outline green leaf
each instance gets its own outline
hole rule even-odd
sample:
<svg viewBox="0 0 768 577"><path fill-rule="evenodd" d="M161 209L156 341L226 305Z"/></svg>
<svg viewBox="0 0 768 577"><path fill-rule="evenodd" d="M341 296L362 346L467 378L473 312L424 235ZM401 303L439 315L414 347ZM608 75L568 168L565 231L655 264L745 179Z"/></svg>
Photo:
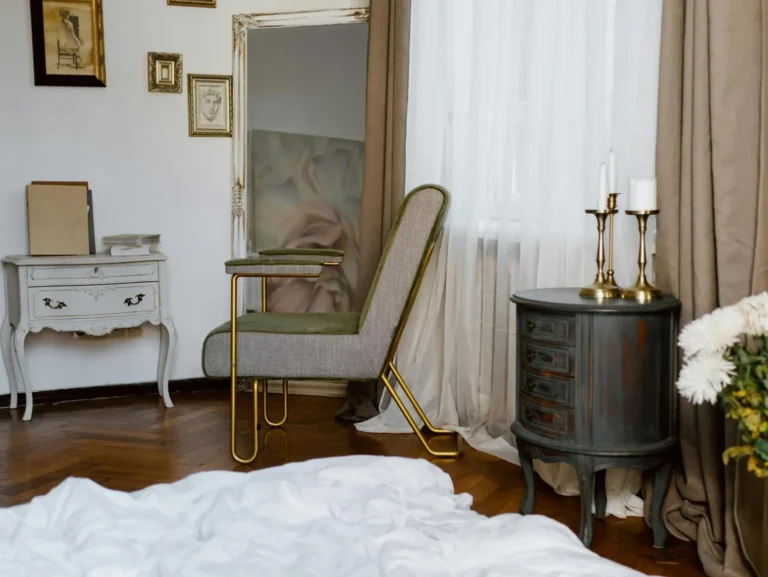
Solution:
<svg viewBox="0 0 768 577"><path fill-rule="evenodd" d="M761 438L756 441L755 445L755 449L758 454L763 461L768 461L768 439L764 438Z"/></svg>

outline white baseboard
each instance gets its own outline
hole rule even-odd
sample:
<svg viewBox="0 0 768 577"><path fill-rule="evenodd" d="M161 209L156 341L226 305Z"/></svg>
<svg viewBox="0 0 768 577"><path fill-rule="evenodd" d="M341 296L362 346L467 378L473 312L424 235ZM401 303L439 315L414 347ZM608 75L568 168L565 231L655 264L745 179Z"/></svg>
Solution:
<svg viewBox="0 0 768 577"><path fill-rule="evenodd" d="M289 394L310 396L333 397L346 397L346 383L340 382L310 381L289 381L288 388ZM282 393L282 383L279 381L269 381L268 392L273 393Z"/></svg>

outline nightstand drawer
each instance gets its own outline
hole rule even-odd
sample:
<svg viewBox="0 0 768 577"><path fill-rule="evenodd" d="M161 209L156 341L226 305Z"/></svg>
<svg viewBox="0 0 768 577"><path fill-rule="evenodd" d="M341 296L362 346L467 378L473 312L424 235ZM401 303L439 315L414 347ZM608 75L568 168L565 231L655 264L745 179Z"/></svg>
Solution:
<svg viewBox="0 0 768 577"><path fill-rule="evenodd" d="M575 419L573 410L536 403L525 395L521 395L520 419L526 428L543 436L560 439L572 438L575 430Z"/></svg>
<svg viewBox="0 0 768 577"><path fill-rule="evenodd" d="M144 284L129 284L35 288L30 290L30 317L34 320L44 320L133 315L151 315L159 310L159 295L157 282Z"/></svg>
<svg viewBox="0 0 768 577"><path fill-rule="evenodd" d="M532 369L569 376L573 376L575 364L574 359L574 353L572 349L541 343L534 343L524 339L520 341L520 345L523 365Z"/></svg>
<svg viewBox="0 0 768 577"><path fill-rule="evenodd" d="M573 379L538 374L534 372L522 370L522 391L534 399L542 399L570 407L574 408L574 383Z"/></svg>
<svg viewBox="0 0 768 577"><path fill-rule="evenodd" d="M27 268L28 286L88 285L101 284L130 283L154 281L158 281L158 267L156 262L128 262L116 264L107 264L91 266L78 265L68 266L31 266Z"/></svg>
<svg viewBox="0 0 768 577"><path fill-rule="evenodd" d="M541 313L527 310L522 312L521 325L521 333L531 339L555 342L568 345L575 345L575 318L571 316Z"/></svg>

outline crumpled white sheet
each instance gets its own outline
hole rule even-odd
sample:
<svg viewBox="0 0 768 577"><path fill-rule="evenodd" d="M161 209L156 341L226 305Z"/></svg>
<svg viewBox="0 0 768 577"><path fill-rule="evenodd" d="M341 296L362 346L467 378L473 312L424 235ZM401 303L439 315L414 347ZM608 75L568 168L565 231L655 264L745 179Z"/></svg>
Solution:
<svg viewBox="0 0 768 577"><path fill-rule="evenodd" d="M169 577L316 576L331 577L406 576L635 577L642 574L602 558L585 548L567 527L544 516L507 514L489 518L471 511L471 495L455 495L449 475L425 460L390 457L355 456L313 460L249 473L199 472L173 484L156 485L135 493L112 491L86 479L69 478L49 493L26 504L0 510L0 577Z"/></svg>

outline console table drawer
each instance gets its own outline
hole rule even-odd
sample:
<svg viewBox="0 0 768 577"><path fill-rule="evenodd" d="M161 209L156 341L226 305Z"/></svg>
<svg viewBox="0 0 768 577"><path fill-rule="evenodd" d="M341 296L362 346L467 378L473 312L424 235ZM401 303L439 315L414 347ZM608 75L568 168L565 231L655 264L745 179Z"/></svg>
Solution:
<svg viewBox="0 0 768 577"><path fill-rule="evenodd" d="M568 376L573 376L575 363L573 350L565 347L560 346L535 343L522 339L521 344L522 364L530 368L547 372L560 374Z"/></svg>
<svg viewBox="0 0 768 577"><path fill-rule="evenodd" d="M575 317L557 314L549 314L532 311L523 311L521 321L521 333L531 339L539 340L550 341L570 345L575 345Z"/></svg>
<svg viewBox="0 0 768 577"><path fill-rule="evenodd" d="M538 374L534 372L522 370L522 391L534 399L542 399L573 408L575 406L574 401L574 383L573 379Z"/></svg>
<svg viewBox="0 0 768 577"><path fill-rule="evenodd" d="M144 283L142 284L124 284L35 288L30 290L30 318L40 320L81 318L128 315L147 315L155 312L159 309L158 288L157 283Z"/></svg>
<svg viewBox="0 0 768 577"><path fill-rule="evenodd" d="M156 262L128 262L130 263L109 264L90 266L79 265L73 266L30 266L27 270L28 283L29 287L38 286L84 285L147 282L158 282L158 267Z"/></svg>
<svg viewBox="0 0 768 577"><path fill-rule="evenodd" d="M526 428L543 436L560 439L573 438L575 427L574 410L541 404L533 401L525 395L521 395L520 419Z"/></svg>

